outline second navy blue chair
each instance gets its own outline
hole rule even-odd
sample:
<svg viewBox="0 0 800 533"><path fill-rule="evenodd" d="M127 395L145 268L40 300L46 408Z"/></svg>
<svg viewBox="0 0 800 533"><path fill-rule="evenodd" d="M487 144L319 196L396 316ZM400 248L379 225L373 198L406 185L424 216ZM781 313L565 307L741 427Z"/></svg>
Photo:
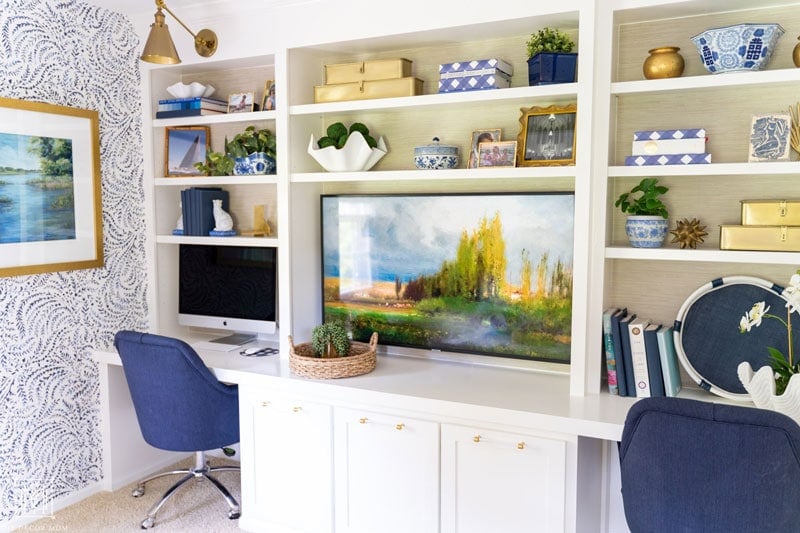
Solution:
<svg viewBox="0 0 800 533"><path fill-rule="evenodd" d="M239 442L238 386L220 383L191 347L179 339L131 331L121 331L116 334L114 343L120 356L136 414L144 440L149 444L162 450L195 452L195 465L190 469L161 473L141 481L133 492L135 498L144 494L146 483L158 477L173 474L183 475L149 511L141 526L144 530L154 525L156 514L175 491L191 479L209 480L222 495L229 507L228 518L235 519L240 517L240 505L216 478L210 475L214 471L239 470L238 466L209 467L204 452Z"/></svg>
<svg viewBox="0 0 800 533"><path fill-rule="evenodd" d="M727 533L800 532L800 426L787 416L776 412L744 406L718 404L687 399L658 397L639 400L628 412L619 449L622 494L625 514L630 530L634 533L722 532Z"/></svg>

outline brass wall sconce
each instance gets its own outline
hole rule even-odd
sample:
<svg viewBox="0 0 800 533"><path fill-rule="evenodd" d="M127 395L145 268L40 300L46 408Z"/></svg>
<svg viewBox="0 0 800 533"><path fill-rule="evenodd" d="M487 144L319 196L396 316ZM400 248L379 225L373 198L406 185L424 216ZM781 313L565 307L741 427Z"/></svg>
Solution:
<svg viewBox="0 0 800 533"><path fill-rule="evenodd" d="M197 54L203 57L209 57L215 53L218 42L216 34L211 29L202 29L195 35L166 5L164 0L155 0L157 8L155 15L155 21L151 26L150 33L143 50L141 60L148 62L162 64L177 64L181 62L165 21L165 16L162 9L167 11L184 29L194 37L195 47Z"/></svg>

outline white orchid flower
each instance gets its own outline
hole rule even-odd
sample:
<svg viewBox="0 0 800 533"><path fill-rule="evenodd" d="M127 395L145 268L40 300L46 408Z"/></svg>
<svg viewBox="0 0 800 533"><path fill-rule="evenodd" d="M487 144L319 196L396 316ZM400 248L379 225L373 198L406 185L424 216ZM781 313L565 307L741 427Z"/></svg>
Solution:
<svg viewBox="0 0 800 533"><path fill-rule="evenodd" d="M769 311L770 307L765 305L765 301L761 301L754 304L749 313L746 315L752 326L760 326L763 318L765 314Z"/></svg>
<svg viewBox="0 0 800 533"><path fill-rule="evenodd" d="M747 314L744 314L746 315L742 317L740 321L739 327L740 333L745 333L750 331L752 327L752 325L748 319Z"/></svg>
<svg viewBox="0 0 800 533"><path fill-rule="evenodd" d="M790 313L796 312L800 312L800 273L795 273L790 279L789 286L785 288L782 294L787 300L786 306L789 310Z"/></svg>

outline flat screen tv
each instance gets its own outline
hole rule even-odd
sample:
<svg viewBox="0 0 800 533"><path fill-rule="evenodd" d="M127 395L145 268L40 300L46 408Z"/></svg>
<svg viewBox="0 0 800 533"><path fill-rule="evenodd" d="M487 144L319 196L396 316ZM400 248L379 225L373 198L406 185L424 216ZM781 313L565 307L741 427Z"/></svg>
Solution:
<svg viewBox="0 0 800 533"><path fill-rule="evenodd" d="M570 192L550 193L445 194L403 195L325 195L321 196L323 312L324 321L342 320L356 339L367 342L373 330L378 332L381 344L422 349L564 363L570 360L574 206L574 194Z"/></svg>
<svg viewBox="0 0 800 533"><path fill-rule="evenodd" d="M179 323L184 325L224 330L246 334L273 334L276 329L276 266L276 248L202 245L181 244L179 248Z"/></svg>

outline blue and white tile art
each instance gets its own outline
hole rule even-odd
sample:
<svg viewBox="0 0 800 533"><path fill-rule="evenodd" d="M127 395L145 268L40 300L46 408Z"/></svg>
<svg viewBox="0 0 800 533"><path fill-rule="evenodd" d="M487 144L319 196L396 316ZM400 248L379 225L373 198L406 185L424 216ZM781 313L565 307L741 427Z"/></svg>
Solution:
<svg viewBox="0 0 800 533"><path fill-rule="evenodd" d="M98 370L90 355L93 348L110 345L115 332L122 328L147 328L142 131L140 101L140 77L137 54L138 38L130 22L124 16L75 0L0 0L0 96L99 111L105 268L0 278L0 497L0 524L39 513L50 503L102 479Z"/></svg>

